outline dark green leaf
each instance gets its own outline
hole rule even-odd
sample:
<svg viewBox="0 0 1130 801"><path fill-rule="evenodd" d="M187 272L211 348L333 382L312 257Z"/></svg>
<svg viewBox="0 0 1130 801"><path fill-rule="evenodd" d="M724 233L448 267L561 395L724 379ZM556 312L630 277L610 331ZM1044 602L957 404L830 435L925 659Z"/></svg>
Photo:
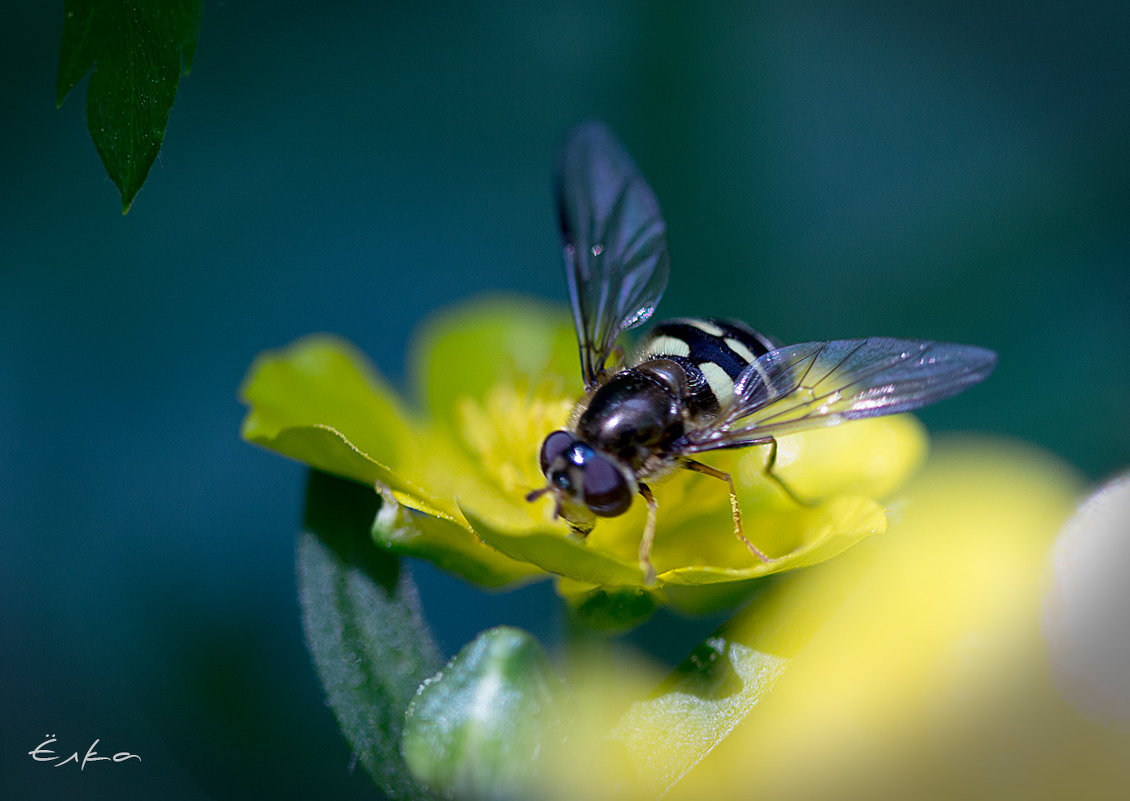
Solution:
<svg viewBox="0 0 1130 801"><path fill-rule="evenodd" d="M633 587L595 587L585 592L566 596L570 616L576 622L596 631L619 633L628 631L651 617L659 605L659 599L653 594Z"/></svg>
<svg viewBox="0 0 1130 801"><path fill-rule="evenodd" d="M298 537L297 566L299 593L307 644L336 720L362 765L386 794L395 799L423 799L428 797L413 784L398 750L406 711L419 684L441 666L440 655L421 612L415 585L407 569L393 556L377 548L369 538L371 524L379 506L379 496L370 488L311 470L308 478L304 530Z"/></svg>
<svg viewBox="0 0 1130 801"><path fill-rule="evenodd" d="M188 73L199 37L203 0L65 0L57 86L57 102L61 105L66 96L93 66L94 70L88 86L86 110L89 131L107 172L121 192L124 213L128 210L154 162L160 149L182 70Z"/></svg>

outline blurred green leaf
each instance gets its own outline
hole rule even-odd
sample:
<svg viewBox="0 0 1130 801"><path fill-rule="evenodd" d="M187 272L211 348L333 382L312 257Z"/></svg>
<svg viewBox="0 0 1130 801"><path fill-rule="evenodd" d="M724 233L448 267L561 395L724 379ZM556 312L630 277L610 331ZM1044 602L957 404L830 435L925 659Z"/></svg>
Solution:
<svg viewBox="0 0 1130 801"><path fill-rule="evenodd" d="M769 692L789 662L785 657L746 646L723 630L700 644L652 698L635 704L612 733L612 737L628 746L644 786L658 796L670 789L734 730Z"/></svg>
<svg viewBox="0 0 1130 801"><path fill-rule="evenodd" d="M369 488L312 470L308 477L304 529L298 538L296 559L300 602L307 643L331 708L354 753L382 791L394 799L423 799L428 797L413 783L398 750L405 712L419 684L441 666L440 655L421 612L415 584L397 558L375 547L370 538L370 527L379 507L379 497Z"/></svg>
<svg viewBox="0 0 1130 801"><path fill-rule="evenodd" d="M87 90L87 126L107 173L119 189L125 214L147 177L161 146L182 70L188 74L198 40L203 7L201 0L65 0L57 84L57 101L59 106L81 78L94 68Z"/></svg>
<svg viewBox="0 0 1130 801"><path fill-rule="evenodd" d="M746 607L701 644L685 659L649 699L634 704L612 733L612 738L626 744L644 785L658 795L667 792L732 733L769 694L796 655L836 611L849 591L849 585L826 580L827 566L778 576Z"/></svg>

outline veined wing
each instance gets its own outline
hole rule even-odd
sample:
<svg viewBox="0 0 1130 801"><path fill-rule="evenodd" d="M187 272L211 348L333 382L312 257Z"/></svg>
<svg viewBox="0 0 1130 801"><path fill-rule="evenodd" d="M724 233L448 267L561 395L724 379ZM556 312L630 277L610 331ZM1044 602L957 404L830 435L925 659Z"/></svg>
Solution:
<svg viewBox="0 0 1130 801"><path fill-rule="evenodd" d="M582 374L587 388L598 382L620 333L644 322L652 315L666 285L669 267L665 225L655 196L629 155L607 127L597 122L584 122L571 131L559 155L556 171L556 196L563 240L566 274L580 351Z"/></svg>
<svg viewBox="0 0 1130 801"><path fill-rule="evenodd" d="M814 427L837 424L843 421L896 413L914 409L954 395L987 378L998 360L994 352L975 346L919 340L870 338L797 344L774 350L751 363L736 380L733 399L709 427L688 433L688 453L753 444L774 437Z"/></svg>

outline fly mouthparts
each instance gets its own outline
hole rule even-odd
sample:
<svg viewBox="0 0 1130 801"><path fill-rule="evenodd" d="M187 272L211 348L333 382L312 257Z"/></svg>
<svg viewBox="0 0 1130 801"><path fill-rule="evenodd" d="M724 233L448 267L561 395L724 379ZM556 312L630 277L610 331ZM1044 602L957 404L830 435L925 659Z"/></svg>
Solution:
<svg viewBox="0 0 1130 801"><path fill-rule="evenodd" d="M533 502L549 491L549 487L548 486L533 490L526 495L525 498L527 502Z"/></svg>

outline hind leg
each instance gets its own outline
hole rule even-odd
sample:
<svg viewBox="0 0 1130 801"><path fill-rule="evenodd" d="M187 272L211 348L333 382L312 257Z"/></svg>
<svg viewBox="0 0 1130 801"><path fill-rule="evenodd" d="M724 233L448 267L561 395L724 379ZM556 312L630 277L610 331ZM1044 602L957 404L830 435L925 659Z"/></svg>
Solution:
<svg viewBox="0 0 1130 801"><path fill-rule="evenodd" d="M740 541L744 543L751 553L765 564L774 561L759 549L744 535L741 518L741 511L734 484L731 475L699 462L689 459L684 459L681 463L684 468L728 482L734 527L734 532Z"/></svg>
<svg viewBox="0 0 1130 801"><path fill-rule="evenodd" d="M778 451L778 444L775 438L769 437L766 443L770 445L769 453L764 470L764 474L770 479L792 500L799 505L810 507L817 504L801 497L780 477L775 472L776 463Z"/></svg>

